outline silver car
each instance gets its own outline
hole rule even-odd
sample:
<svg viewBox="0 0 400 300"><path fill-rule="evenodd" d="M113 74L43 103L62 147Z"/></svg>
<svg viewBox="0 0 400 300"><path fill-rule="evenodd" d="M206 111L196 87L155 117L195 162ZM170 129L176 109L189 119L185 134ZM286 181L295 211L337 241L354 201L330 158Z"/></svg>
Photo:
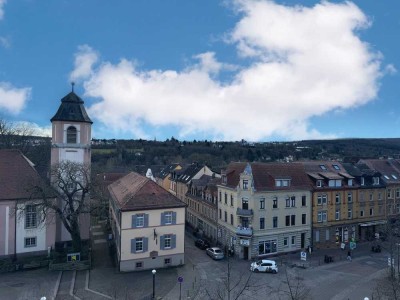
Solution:
<svg viewBox="0 0 400 300"><path fill-rule="evenodd" d="M207 248L206 251L207 255L208 255L212 258L216 260L222 259L224 258L224 254L222 250L220 248L216 247L211 247L213 248Z"/></svg>

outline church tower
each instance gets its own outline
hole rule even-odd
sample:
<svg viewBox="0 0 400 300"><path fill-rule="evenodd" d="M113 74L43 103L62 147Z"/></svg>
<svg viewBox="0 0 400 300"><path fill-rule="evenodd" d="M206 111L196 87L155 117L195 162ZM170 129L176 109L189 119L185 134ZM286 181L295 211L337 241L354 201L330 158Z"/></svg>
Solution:
<svg viewBox="0 0 400 300"><path fill-rule="evenodd" d="M91 128L92 122L87 113L84 106L84 101L72 91L61 99L61 104L56 114L51 118L52 128L51 162L51 166L65 160L74 161L72 162L82 163L90 165L91 159Z"/></svg>
<svg viewBox="0 0 400 300"><path fill-rule="evenodd" d="M84 106L84 101L74 93L72 84L72 91L61 99L61 103L55 115L51 118L52 128L51 157L51 167L65 161L69 161L81 164L85 164L90 170L91 158L91 128L92 122L87 113ZM79 216L79 224L81 239L84 240L89 238L90 218L90 214L83 214ZM59 219L57 219L56 242L71 241L71 236Z"/></svg>

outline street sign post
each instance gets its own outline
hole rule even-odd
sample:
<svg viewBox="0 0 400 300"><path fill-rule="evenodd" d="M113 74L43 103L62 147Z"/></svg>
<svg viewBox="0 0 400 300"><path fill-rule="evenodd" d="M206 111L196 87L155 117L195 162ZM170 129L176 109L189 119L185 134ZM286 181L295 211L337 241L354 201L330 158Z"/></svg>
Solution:
<svg viewBox="0 0 400 300"><path fill-rule="evenodd" d="M306 261L307 259L307 252L303 251L299 254L301 254L301 260Z"/></svg>
<svg viewBox="0 0 400 300"><path fill-rule="evenodd" d="M179 276L178 279L178 281L180 285L180 289L179 300L181 300L181 285L183 281L183 277L181 276Z"/></svg>

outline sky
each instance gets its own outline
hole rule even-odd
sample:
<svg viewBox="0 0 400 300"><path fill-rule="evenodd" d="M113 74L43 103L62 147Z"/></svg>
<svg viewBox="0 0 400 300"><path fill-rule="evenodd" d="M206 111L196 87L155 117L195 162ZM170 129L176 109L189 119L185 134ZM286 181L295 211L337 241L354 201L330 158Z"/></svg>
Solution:
<svg viewBox="0 0 400 300"><path fill-rule="evenodd" d="M71 91L71 82L75 83L74 90L85 102L86 109L93 122L92 137L100 139L145 139L162 141L172 137L182 140L249 141L290 141L310 139L357 138L399 138L400 128L399 82L400 54L400 0L319 1L307 0L266 1L262 0L122 0L118 1L74 0L0 0L0 118L16 124L27 124L39 134L50 136L50 120L58 109L61 98Z"/></svg>

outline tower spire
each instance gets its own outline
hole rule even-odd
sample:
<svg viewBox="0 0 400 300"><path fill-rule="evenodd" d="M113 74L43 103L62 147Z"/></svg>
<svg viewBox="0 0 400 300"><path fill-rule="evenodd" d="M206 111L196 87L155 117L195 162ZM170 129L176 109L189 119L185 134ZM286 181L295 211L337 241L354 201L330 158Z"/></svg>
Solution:
<svg viewBox="0 0 400 300"><path fill-rule="evenodd" d="M72 92L74 92L74 88L75 82L72 81L71 84Z"/></svg>

